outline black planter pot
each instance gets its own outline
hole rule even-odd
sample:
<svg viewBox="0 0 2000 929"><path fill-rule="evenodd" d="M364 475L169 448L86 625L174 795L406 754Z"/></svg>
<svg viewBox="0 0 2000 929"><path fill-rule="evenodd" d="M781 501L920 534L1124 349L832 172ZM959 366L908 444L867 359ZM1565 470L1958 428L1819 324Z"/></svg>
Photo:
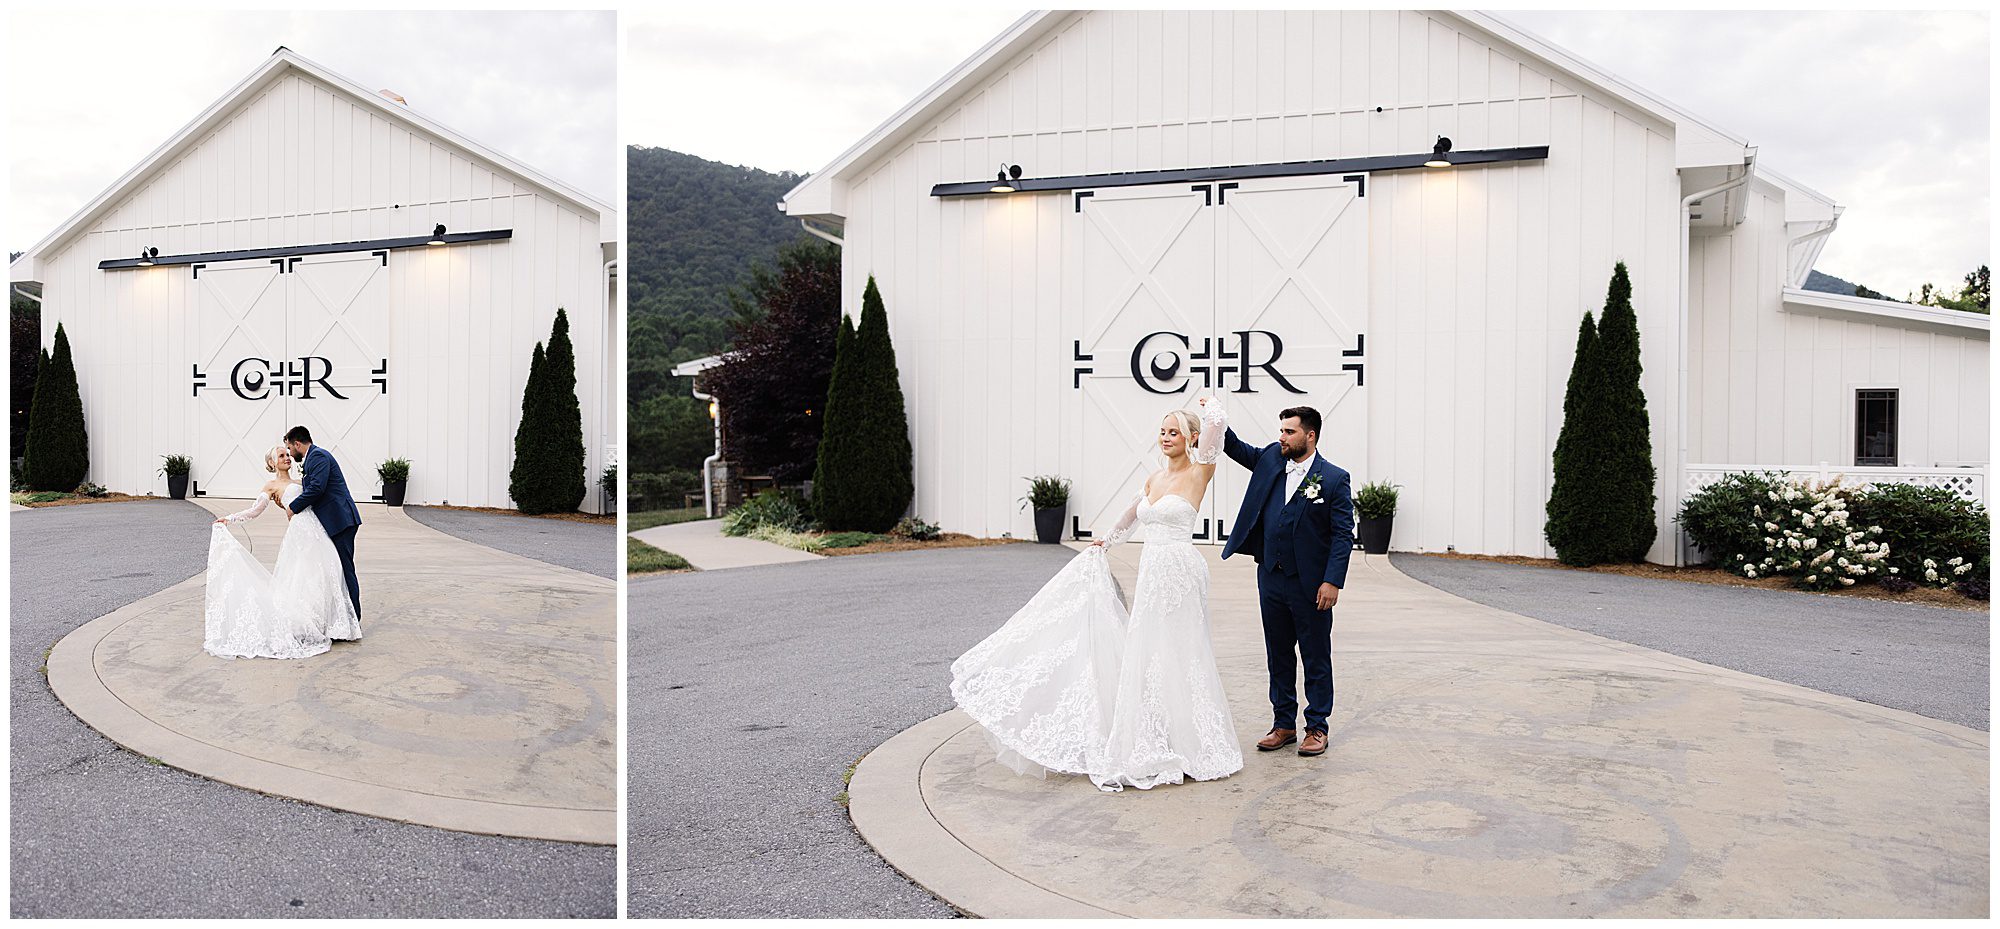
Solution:
<svg viewBox="0 0 2000 929"><path fill-rule="evenodd" d="M189 480L188 475L167 475L167 481L169 493L172 499L185 499Z"/></svg>
<svg viewBox="0 0 2000 929"><path fill-rule="evenodd" d="M1370 554L1384 554L1388 553L1393 524L1393 516L1361 519L1358 526L1358 535L1365 553Z"/></svg>
<svg viewBox="0 0 2000 929"><path fill-rule="evenodd" d="M407 481L383 482L383 502L389 506L402 506L404 499L407 485Z"/></svg>
<svg viewBox="0 0 2000 929"><path fill-rule="evenodd" d="M1034 514L1037 542L1043 544L1055 544L1061 541L1064 518L1066 514L1066 506L1053 508L1035 508Z"/></svg>

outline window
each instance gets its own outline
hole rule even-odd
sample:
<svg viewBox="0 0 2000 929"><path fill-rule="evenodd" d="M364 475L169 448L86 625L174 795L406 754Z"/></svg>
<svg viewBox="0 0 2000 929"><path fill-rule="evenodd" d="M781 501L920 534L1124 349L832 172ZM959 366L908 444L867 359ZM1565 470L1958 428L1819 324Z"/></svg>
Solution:
<svg viewBox="0 0 2000 929"><path fill-rule="evenodd" d="M1898 465L1897 448L1897 413L1898 391L1894 389L1857 390L1856 400L1855 466L1894 466Z"/></svg>

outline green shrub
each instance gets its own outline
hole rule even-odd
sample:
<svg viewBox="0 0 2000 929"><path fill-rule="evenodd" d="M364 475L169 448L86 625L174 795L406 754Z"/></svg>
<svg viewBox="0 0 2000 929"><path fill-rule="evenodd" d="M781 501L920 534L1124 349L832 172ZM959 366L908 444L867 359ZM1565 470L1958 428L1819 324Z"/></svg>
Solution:
<svg viewBox="0 0 2000 929"><path fill-rule="evenodd" d="M917 541L929 541L938 539L941 533L940 526L926 522L915 516L903 518L891 531L891 535Z"/></svg>
<svg viewBox="0 0 2000 929"><path fill-rule="evenodd" d="M1889 544L1888 564L1913 581L1943 587L1980 569L1990 545L1990 517L1981 503L1964 499L1947 488L1919 486L1905 483L1885 483L1856 494L1852 511L1857 525L1882 527L1878 537ZM1938 572L1935 578L1926 576L1927 571Z"/></svg>
<svg viewBox="0 0 2000 929"><path fill-rule="evenodd" d="M379 464L377 469L378 477L383 484L407 482L412 464L406 459L400 458L389 458Z"/></svg>
<svg viewBox="0 0 2000 929"><path fill-rule="evenodd" d="M547 349L537 342L522 400L522 414L515 439L515 458L510 474L509 494L523 513L535 514L575 512L585 497L584 451L580 407L576 394L575 358L565 309L558 308Z"/></svg>
<svg viewBox="0 0 2000 929"><path fill-rule="evenodd" d="M1552 456L1554 483L1546 508L1545 537L1563 563L1577 566L1642 561L1657 535L1655 478L1646 401L1641 385L1640 340L1628 271L1621 261L1615 267L1599 322L1586 313L1582 321L1563 406L1564 418Z"/></svg>
<svg viewBox="0 0 2000 929"><path fill-rule="evenodd" d="M815 554L824 547L821 536L812 533L789 530L776 525L761 525L750 531L747 537Z"/></svg>
<svg viewBox="0 0 2000 929"><path fill-rule="evenodd" d="M1740 555L1732 569L1750 578L1778 575L1795 577L1797 587L1818 590L1849 587L1879 576L1895 576L1899 571L1887 563L1892 549L1877 538L1883 533L1880 526L1864 526L1852 519L1851 500L1854 491L1837 481L1826 483L1792 483L1767 492L1765 500L1752 505L1752 518L1762 520L1764 558Z"/></svg>
<svg viewBox="0 0 2000 929"><path fill-rule="evenodd" d="M86 481L77 486L73 491L74 495L95 498L107 496L109 492L104 486L95 483Z"/></svg>
<svg viewBox="0 0 2000 929"><path fill-rule="evenodd" d="M164 455L163 459L164 463L159 472L171 477L186 476L191 472L191 460L188 456L180 455Z"/></svg>
<svg viewBox="0 0 2000 929"><path fill-rule="evenodd" d="M1353 501L1358 517L1362 519L1381 519L1394 517L1397 505L1399 485L1382 482L1370 482L1362 486L1354 495Z"/></svg>
<svg viewBox="0 0 2000 929"><path fill-rule="evenodd" d="M657 473L633 473L627 479L627 488L630 492L629 502L633 511L647 511L659 509L677 509L682 507L687 494L701 492L701 476L700 471L671 470Z"/></svg>
<svg viewBox="0 0 2000 929"><path fill-rule="evenodd" d="M826 549L850 548L888 540L890 536L872 533L847 531L824 534L819 537L820 547Z"/></svg>
<svg viewBox="0 0 2000 929"><path fill-rule="evenodd" d="M1062 508L1066 506L1072 482L1067 479L1054 475L1044 475L1024 479L1029 481L1029 489L1027 495L1021 499L1022 509L1032 507L1037 510Z"/></svg>
<svg viewBox="0 0 2000 929"><path fill-rule="evenodd" d="M1763 557L1766 549L1763 539L1768 533L1752 510L1769 503L1768 495L1789 485L1786 476L1776 471L1730 473L1684 499L1677 520L1710 564L1732 570L1741 563Z"/></svg>
<svg viewBox="0 0 2000 929"><path fill-rule="evenodd" d="M53 352L39 370L30 413L23 468L26 486L37 490L67 491L82 482L88 474L88 437L70 344L63 326L59 324L56 329Z"/></svg>
<svg viewBox="0 0 2000 929"><path fill-rule="evenodd" d="M813 522L803 498L794 491L773 489L764 491L723 516L721 528L724 535L735 537L755 537L758 530L766 528L796 533L811 530Z"/></svg>
<svg viewBox="0 0 2000 929"><path fill-rule="evenodd" d="M872 276L866 285L860 322L850 338L842 328L836 335L836 355L830 377L822 436L817 453L813 505L820 522L833 529L886 532L904 515L913 496L913 457L903 393L883 300Z"/></svg>

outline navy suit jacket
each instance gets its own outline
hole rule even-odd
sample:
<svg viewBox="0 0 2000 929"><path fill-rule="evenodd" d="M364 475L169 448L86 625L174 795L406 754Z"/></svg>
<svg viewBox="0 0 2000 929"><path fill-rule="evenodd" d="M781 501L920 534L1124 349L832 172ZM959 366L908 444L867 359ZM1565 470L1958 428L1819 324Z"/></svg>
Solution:
<svg viewBox="0 0 2000 929"><path fill-rule="evenodd" d="M290 504L291 512L297 513L308 507L312 507L330 538L361 524L360 515L346 484L340 468L330 453L317 446L312 446L302 464L302 491Z"/></svg>
<svg viewBox="0 0 2000 929"><path fill-rule="evenodd" d="M1285 507L1304 507L1302 517L1294 521L1293 547L1301 569L1300 581L1310 596L1322 582L1344 589L1353 541L1354 518L1348 473L1315 454L1307 476L1320 476L1320 500L1307 500L1302 492L1294 494ZM1276 442L1259 449L1240 440L1231 429L1225 435L1225 453L1252 472L1236 521L1225 545L1222 558L1242 551L1263 562L1264 529L1260 524L1263 510L1275 483L1282 493L1285 460ZM1324 565L1317 575L1305 567Z"/></svg>

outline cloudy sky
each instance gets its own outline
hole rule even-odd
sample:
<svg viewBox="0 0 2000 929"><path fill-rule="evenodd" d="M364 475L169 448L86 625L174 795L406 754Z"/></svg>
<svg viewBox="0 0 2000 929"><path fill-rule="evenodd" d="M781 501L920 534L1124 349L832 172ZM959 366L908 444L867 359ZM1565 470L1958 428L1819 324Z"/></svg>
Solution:
<svg viewBox="0 0 2000 929"><path fill-rule="evenodd" d="M1989 22L1979 13L1709 13L1506 13L1505 18L1758 145L1760 161L1848 207L1817 268L1900 298L1926 281L1956 287L1965 272L1990 260ZM628 143L668 147L721 161L773 170L816 171L1024 13L1015 9L958 7L935 9L838 6L788 9L781 15L747 17L733 11L624 13L627 41L622 138ZM727 87L727 93L685 91Z"/></svg>
<svg viewBox="0 0 2000 929"><path fill-rule="evenodd" d="M618 197L623 162L616 132L617 23L610 13L371 13L266 11L257 13L143 12L9 15L7 44L9 200L4 224L10 251L25 250L81 208L256 68L281 44L369 89L391 88L431 119L609 203Z"/></svg>

